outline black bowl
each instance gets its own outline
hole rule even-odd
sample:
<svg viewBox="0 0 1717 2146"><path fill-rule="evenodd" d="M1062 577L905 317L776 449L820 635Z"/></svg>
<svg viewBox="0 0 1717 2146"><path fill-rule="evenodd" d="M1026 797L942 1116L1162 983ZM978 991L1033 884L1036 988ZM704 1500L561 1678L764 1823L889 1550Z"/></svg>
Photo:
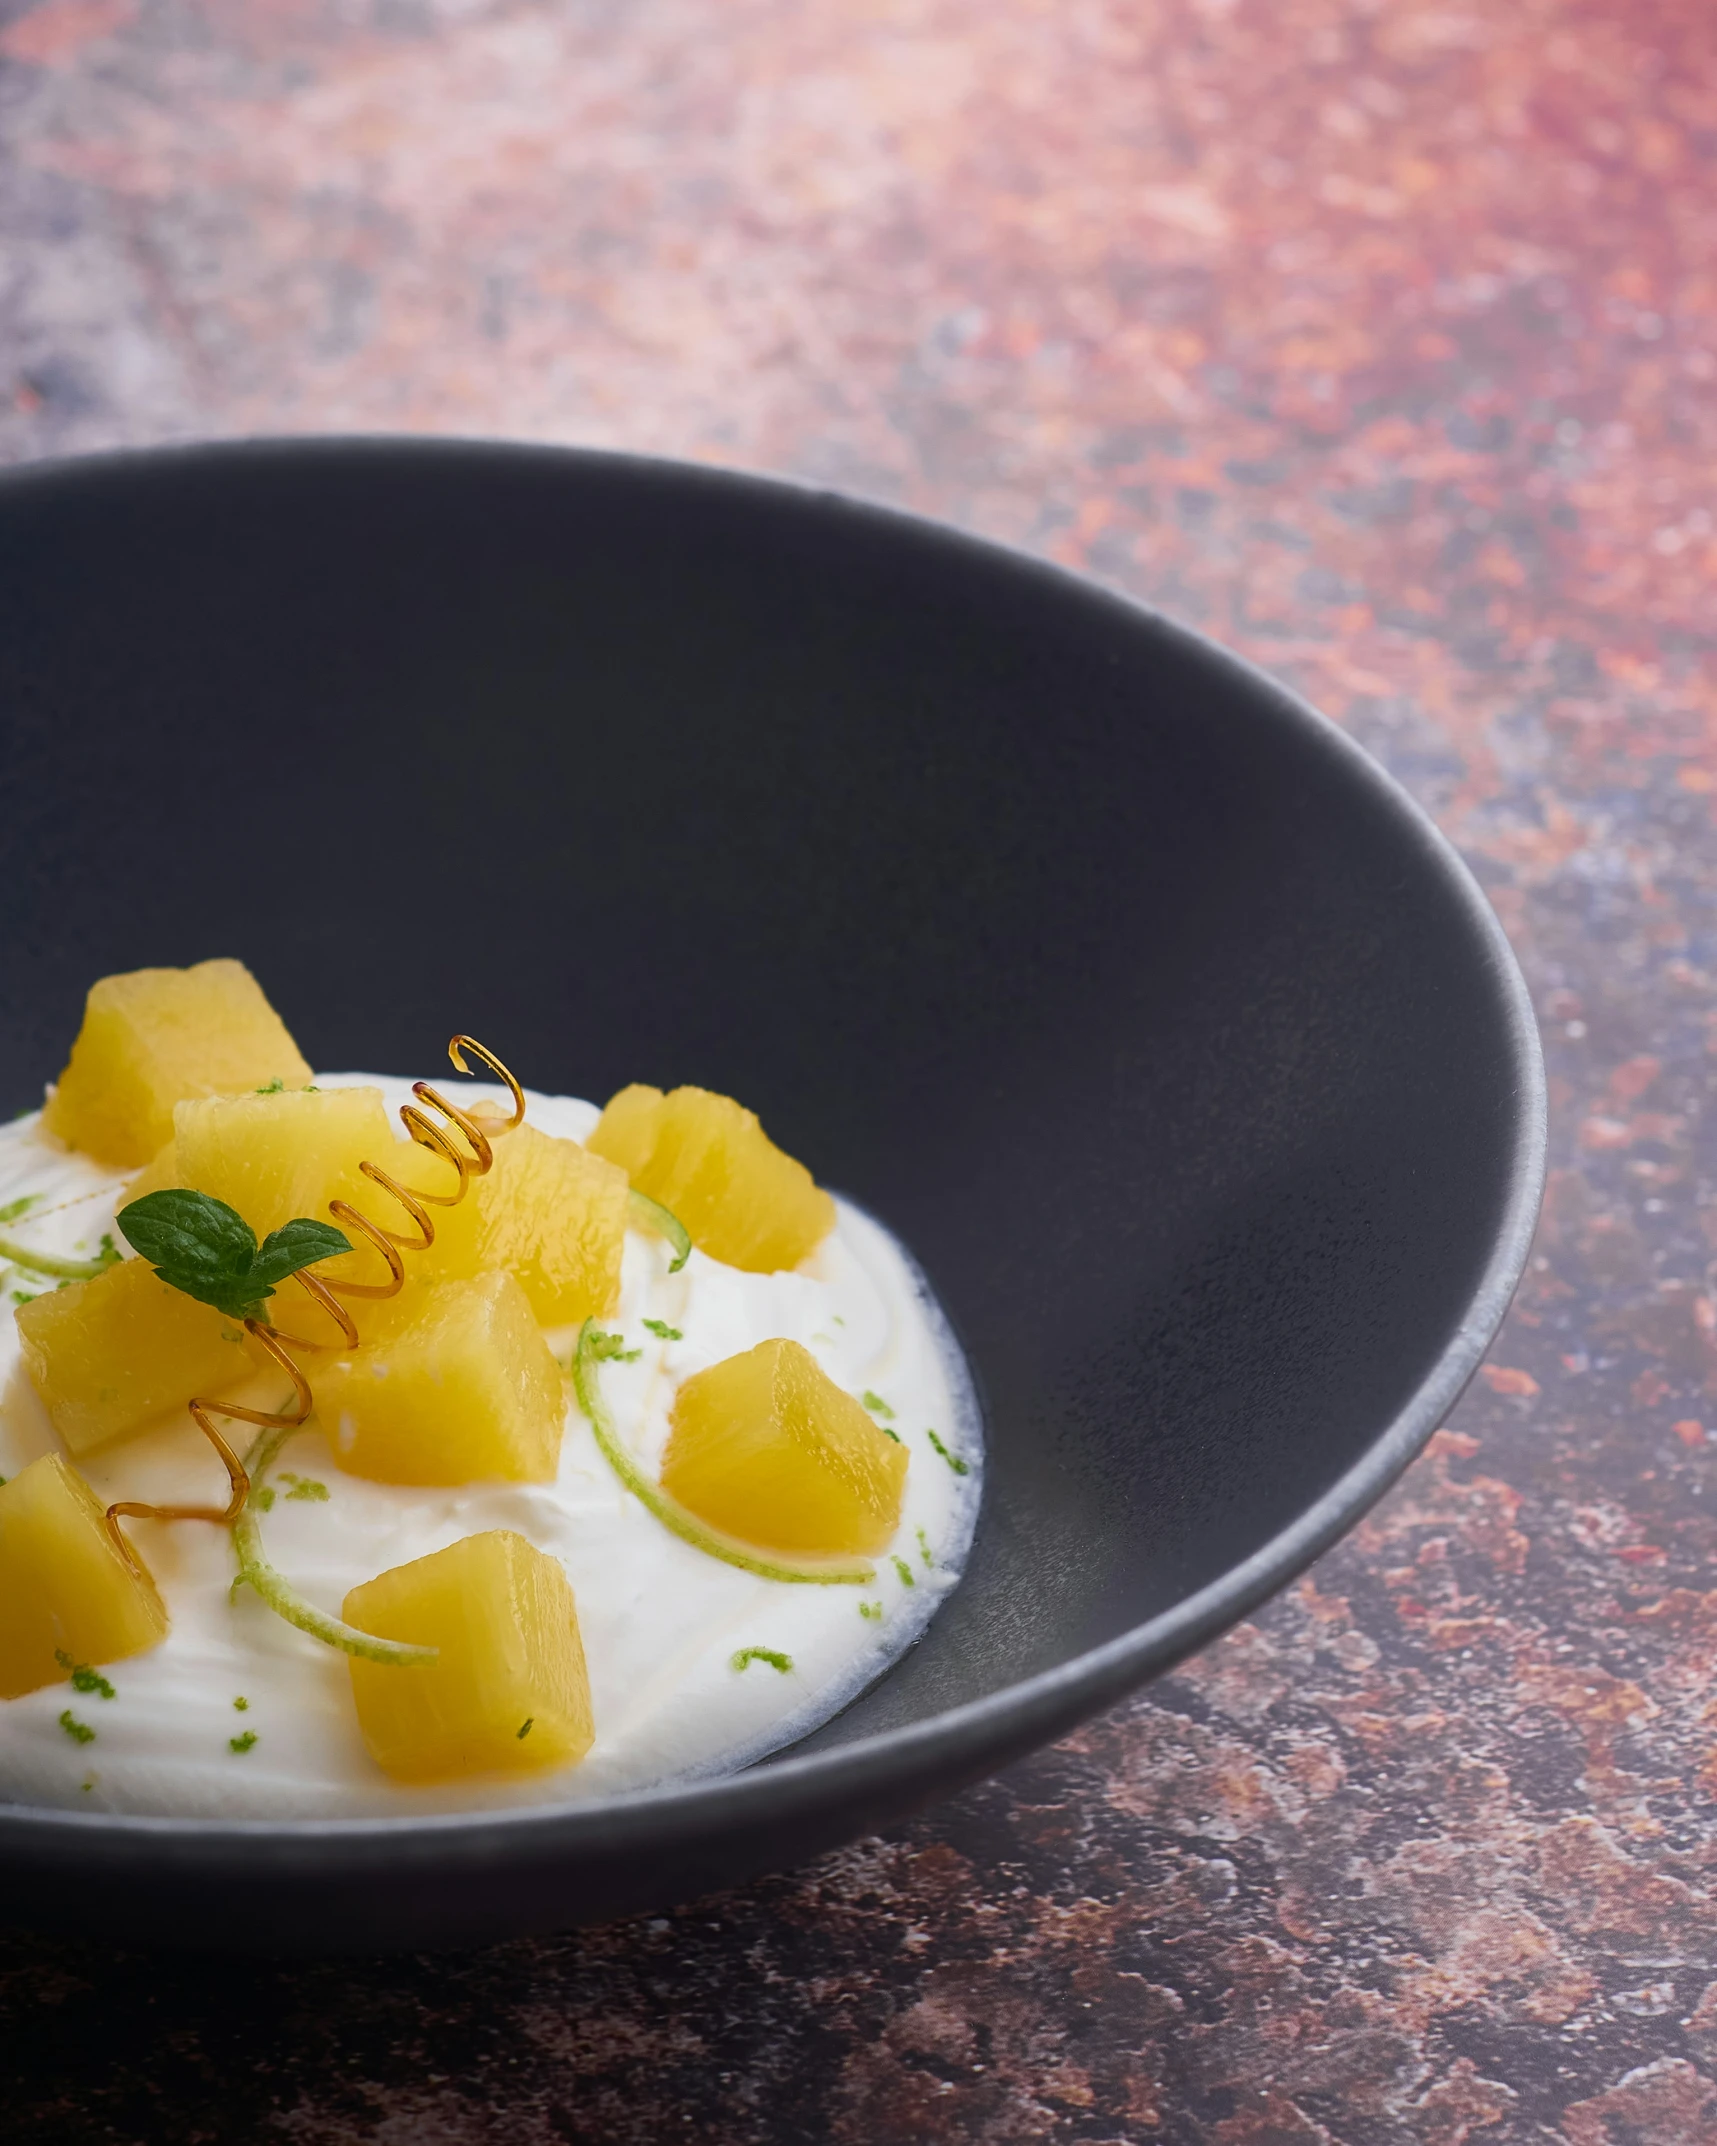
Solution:
<svg viewBox="0 0 1717 2146"><path fill-rule="evenodd" d="M1374 1502L1443 1417L1478 1364L1522 1268L1542 1179L1544 1087L1530 1004L1499 927L1458 858L1403 793L1335 729L1260 674L1191 633L1058 571L943 529L819 493L657 462L502 446L357 441L217 447L35 468L0 479L0 708L9 929L0 945L9 1109L31 1106L61 1063L93 976L229 952L250 960L314 1063L433 1070L455 1026L490 1038L533 1085L601 1098L627 1079L700 1082L751 1102L783 1145L892 1224L922 1260L975 1365L989 1429L988 1497L969 1574L922 1644L860 1702L789 1754L731 1779L550 1813L220 1826L7 1808L0 1816L5 1914L179 1943L324 1949L470 1941L612 1917L799 1860L986 1773L1174 1664L1294 1576Z"/></svg>

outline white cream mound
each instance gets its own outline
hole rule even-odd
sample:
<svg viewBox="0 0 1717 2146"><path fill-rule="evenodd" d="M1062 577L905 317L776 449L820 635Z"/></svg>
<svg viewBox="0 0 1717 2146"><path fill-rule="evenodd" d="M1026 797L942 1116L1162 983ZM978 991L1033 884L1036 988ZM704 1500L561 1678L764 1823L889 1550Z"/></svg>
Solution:
<svg viewBox="0 0 1717 2146"><path fill-rule="evenodd" d="M545 1773L404 1789L371 1762L358 1732L345 1657L283 1623L246 1588L232 1595L235 1560L227 1529L207 1523L127 1523L171 1610L172 1632L156 1650L106 1668L114 1699L57 1685L0 1705L0 1800L90 1810L212 1818L371 1816L563 1803L736 1769L800 1737L853 1698L917 1637L958 1576L973 1534L981 1474L980 1422L963 1360L911 1261L887 1231L842 1201L835 1230L800 1271L760 1277L694 1254L677 1276L666 1243L636 1230L627 1237L620 1306L603 1324L643 1354L600 1371L619 1432L655 1473L677 1384L706 1366L777 1335L804 1343L840 1386L886 1403L911 1457L900 1532L869 1587L788 1584L752 1577L679 1541L622 1488L571 1401L558 1479L546 1486L481 1483L447 1491L385 1486L344 1475L315 1423L289 1441L271 1476L276 1501L260 1522L269 1560L314 1603L337 1615L351 1586L484 1529L511 1528L563 1563L576 1593L597 1734L582 1764ZM33 1193L38 1204L0 1231L48 1253L92 1255L123 1197L125 1180L46 1139L32 1115L0 1130L0 1207ZM225 1478L186 1417L85 1457L82 1466L102 1499L219 1501ZM21 1365L14 1321L0 1317L0 1475L9 1476L59 1443ZM585 1138L599 1113L583 1101L530 1094L528 1119L549 1134ZM393 1109L410 1095L406 1081L357 1074L318 1076L323 1085L378 1085ZM0 1278L6 1294L53 1285L17 1268ZM785 1673L758 1658L736 1670L733 1657L753 1646L789 1658ZM502 1090L453 1081L455 1099L501 1100ZM548 1334L564 1364L576 1338L570 1328ZM292 1325L303 1295L287 1284L280 1312ZM80 1743L60 1723L65 1712L96 1735ZM960 1475L930 1439L932 1429L969 1472ZM664 1342L643 1326L648 1317L684 1336Z"/></svg>

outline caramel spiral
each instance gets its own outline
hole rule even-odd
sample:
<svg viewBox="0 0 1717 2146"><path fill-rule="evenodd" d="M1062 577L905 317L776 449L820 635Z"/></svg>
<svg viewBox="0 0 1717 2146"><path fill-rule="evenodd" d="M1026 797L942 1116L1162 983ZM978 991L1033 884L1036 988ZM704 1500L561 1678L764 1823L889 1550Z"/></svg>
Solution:
<svg viewBox="0 0 1717 2146"><path fill-rule="evenodd" d="M387 1280L369 1283L331 1280L304 1268L292 1277L339 1329L339 1341L317 1340L285 1332L255 1316L244 1320L245 1331L293 1381L293 1412L261 1410L199 1396L188 1402L189 1413L226 1468L230 1491L226 1505L154 1505L123 1500L106 1508L106 1524L117 1546L135 1568L139 1562L120 1519L195 1520L232 1524L245 1509L251 1489L246 1465L213 1419L248 1423L264 1430L295 1430L307 1420L314 1404L310 1383L289 1350L358 1346L358 1330L342 1299L386 1300L397 1295L405 1283L404 1254L428 1251L436 1239L431 1207L452 1209L461 1203L474 1179L487 1175L494 1163L492 1140L522 1124L526 1107L522 1089L510 1070L476 1039L460 1033L451 1039L447 1050L455 1070L468 1073L467 1052L494 1073L510 1091L513 1111L505 1119L463 1111L423 1080L412 1084L416 1103L401 1105L399 1114L410 1140L451 1164L456 1174L451 1192L410 1192L376 1162L362 1161L360 1173L398 1203L414 1227L415 1235L388 1230L341 1198L329 1203L329 1214L380 1253L388 1268ZM446 1122L438 1126L426 1112L436 1112ZM450 1128L462 1136L463 1148L450 1137Z"/></svg>

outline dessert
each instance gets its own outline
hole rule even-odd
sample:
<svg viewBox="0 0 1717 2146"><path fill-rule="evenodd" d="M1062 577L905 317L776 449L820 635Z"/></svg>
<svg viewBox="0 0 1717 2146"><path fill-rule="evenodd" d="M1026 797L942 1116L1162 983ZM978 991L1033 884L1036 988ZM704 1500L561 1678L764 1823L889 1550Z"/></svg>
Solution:
<svg viewBox="0 0 1717 2146"><path fill-rule="evenodd" d="M239 963L103 979L46 1111L0 1130L0 1279L16 1302L0 1429L0 1799L186 1815L329 1815L567 1800L745 1765L837 1711L917 1635L959 1574L975 1516L982 1448L965 1368L909 1259L878 1224L827 1192L735 1100L695 1088L622 1090L606 1108L525 1092L481 1045L456 1037L449 1055L499 1076L453 1097L382 1076L312 1074L281 1020Z"/></svg>

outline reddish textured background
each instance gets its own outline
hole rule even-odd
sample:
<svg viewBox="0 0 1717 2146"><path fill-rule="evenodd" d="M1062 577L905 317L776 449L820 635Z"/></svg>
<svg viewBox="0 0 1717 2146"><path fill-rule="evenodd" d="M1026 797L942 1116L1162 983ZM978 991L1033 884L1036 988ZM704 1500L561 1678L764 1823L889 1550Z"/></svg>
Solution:
<svg viewBox="0 0 1717 2146"><path fill-rule="evenodd" d="M0 1940L6 2136L21 2141L331 2141L1188 2142L1188 2146L1700 2146L1717 2127L1717 1194L1705 1107L1717 1051L1717 692L1711 599L1717 555L1717 44L1698 0L520 0L0 0L0 454L267 429L415 428L622 444L807 475L932 511L1084 567L1230 639L1344 720L1440 817L1489 887L1527 967L1553 1062L1553 1185L1528 1284L1483 1379L1402 1487L1302 1585L1149 1695L913 1827L672 1917L474 1956L237 1971L16 1938Z"/></svg>

